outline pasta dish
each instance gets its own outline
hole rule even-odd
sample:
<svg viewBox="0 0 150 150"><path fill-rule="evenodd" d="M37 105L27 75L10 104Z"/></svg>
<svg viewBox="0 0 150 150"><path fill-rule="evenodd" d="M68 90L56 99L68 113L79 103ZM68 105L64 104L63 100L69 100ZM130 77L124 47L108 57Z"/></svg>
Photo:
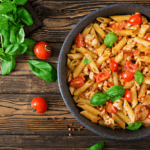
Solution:
<svg viewBox="0 0 150 150"><path fill-rule="evenodd" d="M132 130L136 130L142 126L150 126L150 22L143 16L139 12L132 15L123 15L111 16L108 18L100 17L96 18L96 22L89 25L80 33L77 34L69 54L67 54L67 77L70 92L74 100L78 107L82 108L81 114L90 120L94 123L98 123L100 125L109 127L113 129L120 128Z"/></svg>

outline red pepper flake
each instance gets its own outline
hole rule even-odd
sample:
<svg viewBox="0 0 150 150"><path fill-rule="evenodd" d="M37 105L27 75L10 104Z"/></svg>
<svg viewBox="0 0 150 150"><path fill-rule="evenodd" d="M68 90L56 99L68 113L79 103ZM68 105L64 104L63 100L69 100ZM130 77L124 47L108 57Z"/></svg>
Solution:
<svg viewBox="0 0 150 150"><path fill-rule="evenodd" d="M72 131L75 131L74 127L73 129L72 127Z"/></svg>
<svg viewBox="0 0 150 150"><path fill-rule="evenodd" d="M59 120L62 121L62 119Z"/></svg>
<svg viewBox="0 0 150 150"><path fill-rule="evenodd" d="M72 124L69 125L72 126Z"/></svg>
<svg viewBox="0 0 150 150"><path fill-rule="evenodd" d="M54 120L57 118L53 117L53 121Z"/></svg>
<svg viewBox="0 0 150 150"><path fill-rule="evenodd" d="M83 129L83 126L79 127L82 129Z"/></svg>

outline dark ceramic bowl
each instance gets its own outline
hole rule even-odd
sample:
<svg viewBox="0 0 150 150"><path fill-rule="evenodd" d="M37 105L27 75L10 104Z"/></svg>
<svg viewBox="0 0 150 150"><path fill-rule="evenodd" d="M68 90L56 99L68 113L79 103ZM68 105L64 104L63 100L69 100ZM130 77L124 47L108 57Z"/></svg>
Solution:
<svg viewBox="0 0 150 150"><path fill-rule="evenodd" d="M150 128L148 127L143 127L138 130L134 131L126 130L119 129L113 130L109 128L98 125L93 123L80 114L81 109L77 107L69 91L66 76L66 69L67 55L71 49L71 47L75 38L78 33L81 33L84 28L88 25L93 22L95 22L97 17L108 17L112 15L118 15L133 14L136 12L138 12L145 16L146 18L150 19L150 8L145 6L134 4L114 4L97 10L84 17L81 21L78 22L70 32L65 40L60 52L59 56L58 65L58 81L61 94L67 106L70 111L79 122L84 126L95 133L108 138L119 140L125 140L140 139L146 136L150 135Z"/></svg>

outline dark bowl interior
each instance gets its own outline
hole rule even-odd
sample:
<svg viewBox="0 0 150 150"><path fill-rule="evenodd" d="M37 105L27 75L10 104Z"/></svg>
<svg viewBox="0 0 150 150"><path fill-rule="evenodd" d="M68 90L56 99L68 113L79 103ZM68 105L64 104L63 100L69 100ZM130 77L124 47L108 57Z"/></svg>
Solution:
<svg viewBox="0 0 150 150"><path fill-rule="evenodd" d="M82 30L88 25L93 22L95 22L96 17L108 17L112 15L116 15L133 14L136 12L138 12L145 16L149 21L150 17L150 8L145 6L134 4L114 4L97 10L84 17L81 21L78 22L75 26L70 32L65 40L60 52L58 63L58 81L61 94L67 106L70 111L79 122L87 128L95 133L108 138L119 140L124 140L139 139L144 137L150 134L150 128L148 127L143 127L138 130L134 131L126 130L119 129L113 130L109 128L101 126L97 124L92 123L92 122L81 115L80 116L80 111L81 111L76 105L69 91L66 76L66 65L67 55L69 52L73 43L75 36L76 38L77 33L81 33Z"/></svg>

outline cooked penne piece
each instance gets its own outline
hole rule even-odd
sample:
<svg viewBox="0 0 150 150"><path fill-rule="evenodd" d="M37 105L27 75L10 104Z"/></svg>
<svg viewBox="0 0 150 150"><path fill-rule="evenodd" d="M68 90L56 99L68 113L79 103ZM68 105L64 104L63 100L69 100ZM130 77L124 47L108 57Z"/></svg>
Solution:
<svg viewBox="0 0 150 150"><path fill-rule="evenodd" d="M103 41L102 37L98 34L97 33L97 38L99 42L99 43L103 43Z"/></svg>
<svg viewBox="0 0 150 150"><path fill-rule="evenodd" d="M116 114L126 123L129 125L131 122L130 118L123 113L124 112L118 111Z"/></svg>
<svg viewBox="0 0 150 150"><path fill-rule="evenodd" d="M93 84L94 84L94 81L92 80L88 80L82 87L75 90L74 95L80 95L82 93Z"/></svg>
<svg viewBox="0 0 150 150"><path fill-rule="evenodd" d="M119 63L123 58L123 52L119 53L119 54L115 56L115 62Z"/></svg>
<svg viewBox="0 0 150 150"><path fill-rule="evenodd" d="M91 60L92 62L89 63L91 69L94 73L98 74L99 72L99 71L94 61L93 60L91 55L87 54L85 54L85 58L87 58Z"/></svg>
<svg viewBox="0 0 150 150"><path fill-rule="evenodd" d="M141 38L137 37L135 37L134 40L136 42L139 44L142 44L147 47L150 46L150 42L147 41Z"/></svg>
<svg viewBox="0 0 150 150"><path fill-rule="evenodd" d="M112 54L114 55L118 53L118 51L122 49L123 47L127 42L127 37L126 36L122 38L116 46L112 48Z"/></svg>
<svg viewBox="0 0 150 150"><path fill-rule="evenodd" d="M150 85L150 78L146 77L144 77L143 83L148 84Z"/></svg>
<svg viewBox="0 0 150 150"><path fill-rule="evenodd" d="M107 48L105 44L103 44L97 49L96 49L98 53L99 56L102 56L103 53L106 48Z"/></svg>
<svg viewBox="0 0 150 150"><path fill-rule="evenodd" d="M74 94L75 88L71 86L69 86L69 90L72 95Z"/></svg>
<svg viewBox="0 0 150 150"><path fill-rule="evenodd" d="M78 103L84 103L90 105L91 105L90 102L90 100L88 99L79 98L77 102Z"/></svg>
<svg viewBox="0 0 150 150"><path fill-rule="evenodd" d="M81 114L85 117L92 121L93 123L97 123L99 119L100 121L101 119L101 117L98 117L94 115L89 112L84 110L85 111L81 111L80 114Z"/></svg>
<svg viewBox="0 0 150 150"><path fill-rule="evenodd" d="M147 85L144 83L142 83L138 96L139 101L141 97L144 97L147 90Z"/></svg>
<svg viewBox="0 0 150 150"><path fill-rule="evenodd" d="M112 21L111 19L102 17L95 18L98 19L96 20L102 23L108 23Z"/></svg>
<svg viewBox="0 0 150 150"><path fill-rule="evenodd" d="M137 94L136 85L135 85L130 89L131 95L131 103L133 109L138 103L137 96Z"/></svg>
<svg viewBox="0 0 150 150"><path fill-rule="evenodd" d="M107 33L112 32L116 32L110 27L106 27L105 30Z"/></svg>
<svg viewBox="0 0 150 150"><path fill-rule="evenodd" d="M92 30L91 28L90 34L95 36L96 38L97 36L97 35L93 27L92 26Z"/></svg>
<svg viewBox="0 0 150 150"><path fill-rule="evenodd" d="M88 34L89 34L93 26L92 22L91 24L86 27L83 31L82 34L84 37Z"/></svg>
<svg viewBox="0 0 150 150"><path fill-rule="evenodd" d="M79 60L72 60L68 67L72 72L78 64L79 65L81 61Z"/></svg>
<svg viewBox="0 0 150 150"><path fill-rule="evenodd" d="M141 121L144 125L145 126L150 126L150 119L146 118L146 119Z"/></svg>
<svg viewBox="0 0 150 150"><path fill-rule="evenodd" d="M125 89L129 89L134 85L135 81L136 80L131 80L130 82L126 82L123 88Z"/></svg>
<svg viewBox="0 0 150 150"><path fill-rule="evenodd" d="M122 128L125 129L125 122L117 115L113 113L112 112L112 117L117 124Z"/></svg>
<svg viewBox="0 0 150 150"><path fill-rule="evenodd" d="M140 56L139 55L138 60L144 62L149 62L150 64L150 57L148 56Z"/></svg>
<svg viewBox="0 0 150 150"><path fill-rule="evenodd" d="M67 56L71 59L82 59L83 58L83 54L79 53L74 53L76 54L67 54Z"/></svg>
<svg viewBox="0 0 150 150"><path fill-rule="evenodd" d="M69 66L71 62L70 58L67 58L67 66Z"/></svg>
<svg viewBox="0 0 150 150"><path fill-rule="evenodd" d="M79 97L80 96L75 95L73 98L76 103L78 103Z"/></svg>
<svg viewBox="0 0 150 150"><path fill-rule="evenodd" d="M149 27L149 25L141 25L141 27L138 34L138 37L143 38L146 32Z"/></svg>
<svg viewBox="0 0 150 150"><path fill-rule="evenodd" d="M85 110L96 116L100 115L100 111L93 107L85 103L78 103L77 106L83 109L84 110Z"/></svg>
<svg viewBox="0 0 150 150"><path fill-rule="evenodd" d="M77 77L83 69L85 66L84 61L85 57L83 57L83 58L79 65L74 69L73 74L73 78Z"/></svg>
<svg viewBox="0 0 150 150"><path fill-rule="evenodd" d="M114 85L119 85L118 78L118 74L116 72L112 72L113 80Z"/></svg>
<svg viewBox="0 0 150 150"><path fill-rule="evenodd" d="M119 126L115 123L111 125L109 125L107 126L104 122L104 120L100 120L98 121L99 125L110 127L110 128L114 129L118 127Z"/></svg>
<svg viewBox="0 0 150 150"><path fill-rule="evenodd" d="M97 33L102 37L103 40L104 38L106 35L106 34L102 28L96 23L94 23L94 28Z"/></svg>
<svg viewBox="0 0 150 150"><path fill-rule="evenodd" d="M136 30L129 30L123 29L125 30L115 31L115 33L116 35L121 36L126 36L137 35L138 33L138 31Z"/></svg>
<svg viewBox="0 0 150 150"><path fill-rule="evenodd" d="M133 122L135 121L135 115L131 107L127 101L126 100L125 98L124 101L124 107L127 112L128 115L132 123Z"/></svg>
<svg viewBox="0 0 150 150"><path fill-rule="evenodd" d="M110 16L110 18L118 22L120 21L129 20L129 17L130 19L131 15L118 15L116 16Z"/></svg>

